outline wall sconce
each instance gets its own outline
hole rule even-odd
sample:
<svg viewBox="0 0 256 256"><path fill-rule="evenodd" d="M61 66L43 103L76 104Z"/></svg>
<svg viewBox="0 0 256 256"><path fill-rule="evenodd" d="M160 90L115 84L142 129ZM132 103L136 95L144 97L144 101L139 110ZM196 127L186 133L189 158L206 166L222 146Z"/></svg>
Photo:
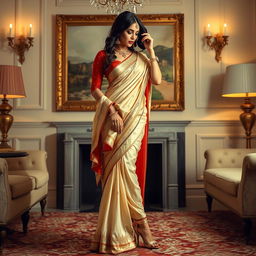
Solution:
<svg viewBox="0 0 256 256"><path fill-rule="evenodd" d="M210 26L210 24L208 24L208 29L206 38L206 42L210 49L214 49L216 53L215 56L215 58L217 62L221 61L221 53L223 48L228 44L228 40L229 36L227 36L227 24L224 24L224 27L223 34L217 34L214 36L211 35Z"/></svg>
<svg viewBox="0 0 256 256"><path fill-rule="evenodd" d="M13 28L11 23L10 25L9 36L7 37L8 41L8 45L12 48L19 57L18 60L22 65L25 60L25 51L28 51L30 47L34 46L33 45L33 41L34 37L32 37L32 24L30 24L29 29L29 33L27 37L23 36L25 35L15 36L13 34Z"/></svg>

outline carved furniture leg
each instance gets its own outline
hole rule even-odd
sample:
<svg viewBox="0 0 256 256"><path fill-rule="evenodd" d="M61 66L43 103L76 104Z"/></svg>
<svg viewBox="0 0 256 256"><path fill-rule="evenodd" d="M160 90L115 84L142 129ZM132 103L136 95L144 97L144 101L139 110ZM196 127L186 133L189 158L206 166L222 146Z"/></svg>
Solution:
<svg viewBox="0 0 256 256"><path fill-rule="evenodd" d="M41 211L41 215L44 216L46 203L47 203L46 197L44 198L40 201Z"/></svg>
<svg viewBox="0 0 256 256"><path fill-rule="evenodd" d="M23 233L27 233L28 229L28 224L30 216L29 214L29 210L25 212L21 215L21 218L23 226Z"/></svg>
<svg viewBox="0 0 256 256"><path fill-rule="evenodd" d="M206 199L208 208L208 212L211 212L212 208L212 203L213 199L210 195L206 193Z"/></svg>
<svg viewBox="0 0 256 256"><path fill-rule="evenodd" d="M4 226L0 226L0 255L2 255L3 251L4 244L4 240L6 235L6 230Z"/></svg>
<svg viewBox="0 0 256 256"><path fill-rule="evenodd" d="M249 243L251 239L252 222L253 221L249 218L245 218L243 219L244 223L244 232L246 240L246 244L250 244Z"/></svg>

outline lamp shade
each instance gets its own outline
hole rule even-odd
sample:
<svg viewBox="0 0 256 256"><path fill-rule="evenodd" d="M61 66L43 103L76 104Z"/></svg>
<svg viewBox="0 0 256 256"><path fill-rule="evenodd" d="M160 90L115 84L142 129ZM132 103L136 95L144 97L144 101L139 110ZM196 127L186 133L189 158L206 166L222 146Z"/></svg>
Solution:
<svg viewBox="0 0 256 256"><path fill-rule="evenodd" d="M4 94L7 98L21 98L26 96L25 93L24 85L22 76L21 67L9 65L0 65L0 98L4 98Z"/></svg>
<svg viewBox="0 0 256 256"><path fill-rule="evenodd" d="M232 65L227 67L226 72L224 79L224 83L222 95L224 97L256 97L256 63L243 63L245 64L240 64Z"/></svg>

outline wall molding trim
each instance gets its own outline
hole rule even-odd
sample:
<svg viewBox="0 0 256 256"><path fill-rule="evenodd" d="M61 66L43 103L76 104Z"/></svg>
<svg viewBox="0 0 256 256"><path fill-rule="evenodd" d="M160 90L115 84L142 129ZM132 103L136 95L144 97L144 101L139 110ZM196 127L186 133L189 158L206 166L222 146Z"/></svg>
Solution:
<svg viewBox="0 0 256 256"><path fill-rule="evenodd" d="M185 186L187 190L199 189L203 189L204 188L204 184L200 183L202 184L186 184L186 186Z"/></svg>
<svg viewBox="0 0 256 256"><path fill-rule="evenodd" d="M51 123L49 122L28 122L24 121L26 122L14 122L12 126L12 128L45 128L52 127Z"/></svg>
<svg viewBox="0 0 256 256"><path fill-rule="evenodd" d="M172 121L172 125L175 126L179 126L183 124L187 124L187 126L192 127L201 127L216 126L220 127L231 126L242 126L241 122L238 120L183 120L179 121ZM13 127L18 128L22 127L35 128L40 128L55 127L55 124L62 125L60 126L72 127L75 125L84 125L88 126L88 125L92 124L92 122L86 121L81 121L83 122L77 121L73 122L67 121L55 121L41 122L21 121L14 122L12 126ZM160 123L163 125L168 124L169 121L149 121L155 123Z"/></svg>
<svg viewBox="0 0 256 256"><path fill-rule="evenodd" d="M44 136L12 136L10 137L11 143L13 148L20 150L21 149L26 149L26 147L23 147L22 144L27 142L32 143L33 143L34 141L35 145L39 145L37 147L33 147L33 149L39 150L43 150L45 149L44 142ZM31 149L30 147L29 149Z"/></svg>
<svg viewBox="0 0 256 256"><path fill-rule="evenodd" d="M40 61L39 66L39 72L40 74L37 81L35 82L37 83L39 88L37 97L38 101L38 104L22 104L22 99L15 99L13 102L13 107L14 109L23 110L45 110L46 108L45 90L46 86L46 57L45 59L46 53L46 25L45 27L46 21L46 2L48 1L43 0L39 0L40 16L38 19L39 21L39 33L35 34L39 37L35 39L39 41L39 57ZM16 8L15 17L16 22L17 20L21 14L21 0L16 0L15 3L15 10ZM32 49L36 51L36 48Z"/></svg>
<svg viewBox="0 0 256 256"><path fill-rule="evenodd" d="M190 122L189 126L197 127L200 126L204 127L205 126L220 126L218 127L227 126L242 126L241 122L238 120L195 120Z"/></svg>

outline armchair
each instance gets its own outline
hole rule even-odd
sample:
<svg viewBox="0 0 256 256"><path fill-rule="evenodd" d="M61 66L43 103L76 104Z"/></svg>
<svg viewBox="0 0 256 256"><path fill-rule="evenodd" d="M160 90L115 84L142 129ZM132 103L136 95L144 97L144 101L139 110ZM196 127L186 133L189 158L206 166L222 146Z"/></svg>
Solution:
<svg viewBox="0 0 256 256"><path fill-rule="evenodd" d="M251 219L256 217L256 153L256 149L242 149L213 149L205 151L206 164L204 172L204 181L206 197L209 212L211 211L213 198L217 200L244 219L245 227L246 244L250 241L252 224Z"/></svg>
<svg viewBox="0 0 256 256"><path fill-rule="evenodd" d="M0 247L2 248L6 227L8 223L16 217L21 216L23 227L23 232L26 233L29 219L29 212L32 207L40 201L42 216L44 213L48 188L48 181L49 177L46 164L46 152L42 151L27 151L29 155L25 157L4 158L0 158L0 233Z"/></svg>

